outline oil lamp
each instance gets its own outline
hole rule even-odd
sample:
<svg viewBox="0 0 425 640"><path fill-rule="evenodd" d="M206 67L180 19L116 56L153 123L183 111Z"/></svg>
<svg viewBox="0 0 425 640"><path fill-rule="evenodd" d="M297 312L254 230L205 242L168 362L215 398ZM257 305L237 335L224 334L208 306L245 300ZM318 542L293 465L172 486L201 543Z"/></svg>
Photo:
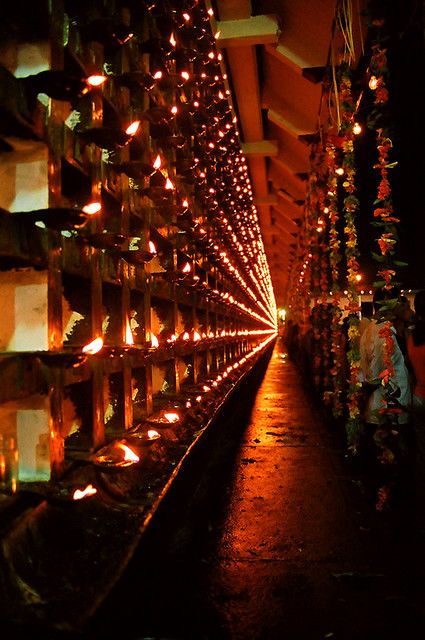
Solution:
<svg viewBox="0 0 425 640"><path fill-rule="evenodd" d="M108 232L104 231L99 233L94 233L84 236L79 236L78 240L90 245L96 248L101 249L105 249L118 248L125 242L126 238L123 234L116 233L112 232Z"/></svg>
<svg viewBox="0 0 425 640"><path fill-rule="evenodd" d="M129 125L125 131L112 127L94 127L78 132L78 134L82 140L89 144L93 143L100 148L111 151L115 151L128 145L139 130L140 125L140 121L135 121Z"/></svg>
<svg viewBox="0 0 425 640"><path fill-rule="evenodd" d="M159 414L151 416L147 418L146 423L154 425L157 429L164 428L168 428L175 424L179 423L181 419L179 413L173 410L162 410Z"/></svg>
<svg viewBox="0 0 425 640"><path fill-rule="evenodd" d="M45 209L20 212L13 212L12 215L18 220L23 223L28 222L34 223L38 226L56 230L70 230L79 229L85 226L92 215L101 209L98 202L96 207L87 206L80 209L76 208L70 208L52 207Z"/></svg>
<svg viewBox="0 0 425 640"><path fill-rule="evenodd" d="M46 70L33 75L32 74L21 79L27 92L35 96L42 93L54 99L61 101L74 101L80 98L91 90L101 86L108 78L102 75L82 76L73 75L64 70Z"/></svg>
<svg viewBox="0 0 425 640"><path fill-rule="evenodd" d="M131 467L140 461L139 456L123 441L117 441L103 447L90 457L95 467L96 467L103 471L119 471Z"/></svg>
<svg viewBox="0 0 425 640"><path fill-rule="evenodd" d="M154 174L155 170L153 166L147 163L140 161L134 160L129 161L113 165L113 169L118 173L123 173L134 180L141 180Z"/></svg>
<svg viewBox="0 0 425 640"><path fill-rule="evenodd" d="M110 18L97 18L84 25L82 24L80 28L81 37L86 41L93 41L98 42L106 47L113 48L119 48L131 39L134 35L134 34L129 26L122 23L114 23Z"/></svg>
<svg viewBox="0 0 425 640"><path fill-rule="evenodd" d="M142 423L133 427L127 431L124 437L124 441L129 444L135 447L145 447L150 446L154 443L161 439L161 434L155 429L150 428Z"/></svg>
<svg viewBox="0 0 425 640"><path fill-rule="evenodd" d="M149 73L138 71L129 71L116 76L115 77L118 84L126 87L132 91L136 92L141 89L145 90L149 92L155 87L156 81L154 77Z"/></svg>

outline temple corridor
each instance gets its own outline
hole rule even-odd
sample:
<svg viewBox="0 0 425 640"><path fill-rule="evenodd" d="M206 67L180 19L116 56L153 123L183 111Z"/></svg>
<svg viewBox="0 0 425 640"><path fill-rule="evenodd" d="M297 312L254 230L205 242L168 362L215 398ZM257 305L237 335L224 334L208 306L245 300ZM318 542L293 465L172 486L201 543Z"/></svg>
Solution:
<svg viewBox="0 0 425 640"><path fill-rule="evenodd" d="M425 639L425 466L420 409L425 402L425 310L415 303L425 298L423 168L417 158L423 118L418 80L423 72L424 3L417 0L41 0L31 12L27 0L3 2L0 29L0 571L0 640L16 637L73 640L411 640ZM363 338L374 330L375 367L366 362Z"/></svg>

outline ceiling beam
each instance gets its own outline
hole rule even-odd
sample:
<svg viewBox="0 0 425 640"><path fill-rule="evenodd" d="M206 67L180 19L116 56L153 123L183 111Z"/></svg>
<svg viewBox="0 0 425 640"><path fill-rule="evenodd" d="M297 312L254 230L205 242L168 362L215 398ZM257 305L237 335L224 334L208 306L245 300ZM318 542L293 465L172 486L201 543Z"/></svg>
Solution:
<svg viewBox="0 0 425 640"><path fill-rule="evenodd" d="M216 22L216 27L218 35L217 40L217 46L220 48L247 46L253 46L262 44L277 43L280 33L280 29L277 17L274 15L259 15L257 16L251 16L247 19L231 20L221 20Z"/></svg>
<svg viewBox="0 0 425 640"><path fill-rule="evenodd" d="M285 226L289 226L292 231L299 232L299 228L297 224L293 218L284 211L277 207L273 207L273 212L275 213L274 218L283 222L284 222Z"/></svg>
<svg viewBox="0 0 425 640"><path fill-rule="evenodd" d="M252 157L256 156L265 157L277 156L279 151L277 141L273 140L261 140L254 142L249 142L241 143L241 148L244 155L248 157Z"/></svg>
<svg viewBox="0 0 425 640"><path fill-rule="evenodd" d="M256 206L260 206L269 205L269 206L276 205L278 201L277 196L273 194L270 194L266 196L261 198L259 197L255 197L254 195L254 203Z"/></svg>
<svg viewBox="0 0 425 640"><path fill-rule="evenodd" d="M306 125L302 127L296 124L292 121L287 118L280 112L278 110L269 108L267 112L267 116L268 120L287 132L291 135L297 137L308 134L312 134L311 127Z"/></svg>

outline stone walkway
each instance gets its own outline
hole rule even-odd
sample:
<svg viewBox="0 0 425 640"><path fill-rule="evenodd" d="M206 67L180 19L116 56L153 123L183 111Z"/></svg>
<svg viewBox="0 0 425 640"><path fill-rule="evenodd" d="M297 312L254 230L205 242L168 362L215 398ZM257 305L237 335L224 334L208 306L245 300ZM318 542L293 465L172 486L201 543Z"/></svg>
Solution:
<svg viewBox="0 0 425 640"><path fill-rule="evenodd" d="M222 434L210 449L198 476L189 478L172 505L154 527L150 540L139 550L125 578L96 617L88 633L91 638L119 637L128 639L207 640L316 640L328 638L339 640L411 640L425 637L424 568L424 538L420 539L407 514L377 513L362 490L362 481L354 475L340 437L313 406L301 384L298 371L287 358L282 344L277 342L256 396L250 387L235 400L228 413Z"/></svg>

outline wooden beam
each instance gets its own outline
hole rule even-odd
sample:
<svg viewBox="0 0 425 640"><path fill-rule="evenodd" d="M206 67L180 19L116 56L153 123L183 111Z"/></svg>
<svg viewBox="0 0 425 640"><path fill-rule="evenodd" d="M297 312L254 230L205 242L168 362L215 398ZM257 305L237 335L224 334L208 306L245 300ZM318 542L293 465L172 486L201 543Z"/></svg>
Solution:
<svg viewBox="0 0 425 640"><path fill-rule="evenodd" d="M280 112L274 109L269 108L267 112L267 116L268 120L291 135L298 138L301 136L312 133L309 127L301 128L289 120Z"/></svg>
<svg viewBox="0 0 425 640"><path fill-rule="evenodd" d="M257 206L261 206L265 205L269 206L276 205L277 203L277 197L273 194L269 194L268 196L264 197L255 197L254 195L254 204Z"/></svg>
<svg viewBox="0 0 425 640"><path fill-rule="evenodd" d="M217 21L216 26L219 35L217 38L217 46L220 48L247 46L252 46L271 43L277 43L280 35L280 30L277 17L271 14L265 15L252 16L247 19Z"/></svg>
<svg viewBox="0 0 425 640"><path fill-rule="evenodd" d="M273 140L262 140L255 142L249 142L241 143L241 147L242 151L245 156L254 157L254 156L261 157L269 157L278 155L278 146L277 141Z"/></svg>

